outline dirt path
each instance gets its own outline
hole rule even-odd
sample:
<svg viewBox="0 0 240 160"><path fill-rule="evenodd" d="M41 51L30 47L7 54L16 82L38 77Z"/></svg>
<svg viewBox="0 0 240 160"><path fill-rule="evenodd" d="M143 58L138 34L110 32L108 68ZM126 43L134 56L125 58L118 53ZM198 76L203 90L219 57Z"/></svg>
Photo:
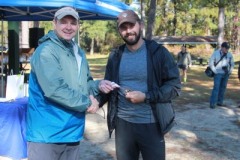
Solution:
<svg viewBox="0 0 240 160"><path fill-rule="evenodd" d="M186 105L180 109L176 109L176 115L177 125L165 136L167 150L166 155L167 160L236 160L240 159L240 109L236 107L236 104L230 100L228 102L228 107L219 107L215 109L210 109L208 103L204 103L197 105L190 104ZM103 112L100 110L97 115L87 115L85 138L81 143L81 159L86 160L114 160L116 159L115 155L114 136L109 140L106 124L106 119L103 118Z"/></svg>

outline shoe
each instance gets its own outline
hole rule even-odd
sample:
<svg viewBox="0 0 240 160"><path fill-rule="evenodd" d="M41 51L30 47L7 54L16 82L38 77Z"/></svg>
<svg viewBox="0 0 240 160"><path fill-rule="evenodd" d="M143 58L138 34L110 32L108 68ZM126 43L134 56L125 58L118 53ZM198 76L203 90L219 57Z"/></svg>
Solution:
<svg viewBox="0 0 240 160"><path fill-rule="evenodd" d="M226 106L226 104L222 103L217 103L217 106Z"/></svg>
<svg viewBox="0 0 240 160"><path fill-rule="evenodd" d="M215 109L216 107L216 105L210 105L211 110L212 109Z"/></svg>

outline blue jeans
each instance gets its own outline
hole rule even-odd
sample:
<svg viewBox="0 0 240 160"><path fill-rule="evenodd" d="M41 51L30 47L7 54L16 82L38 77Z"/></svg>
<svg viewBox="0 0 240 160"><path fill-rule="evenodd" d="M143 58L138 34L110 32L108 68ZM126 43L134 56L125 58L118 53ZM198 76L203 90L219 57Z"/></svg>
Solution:
<svg viewBox="0 0 240 160"><path fill-rule="evenodd" d="M227 85L228 79L229 79L229 75L227 74L215 74L214 77L214 84L212 92L210 99L210 105L212 106L218 104L223 104L224 96Z"/></svg>

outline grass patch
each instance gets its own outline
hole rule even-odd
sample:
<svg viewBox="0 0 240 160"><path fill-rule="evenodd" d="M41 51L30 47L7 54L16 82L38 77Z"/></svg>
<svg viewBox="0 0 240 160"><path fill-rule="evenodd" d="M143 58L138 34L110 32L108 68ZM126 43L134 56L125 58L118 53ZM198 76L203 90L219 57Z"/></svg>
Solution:
<svg viewBox="0 0 240 160"><path fill-rule="evenodd" d="M93 66L99 67L97 66L101 67L103 66L105 67L107 62L108 56L109 55L105 55L97 54L91 55L87 54L86 56L90 65Z"/></svg>
<svg viewBox="0 0 240 160"><path fill-rule="evenodd" d="M102 79L104 78L106 63L107 63L108 55L101 55L99 54L95 55L91 55L87 54L87 59L90 67L91 73L94 79Z"/></svg>

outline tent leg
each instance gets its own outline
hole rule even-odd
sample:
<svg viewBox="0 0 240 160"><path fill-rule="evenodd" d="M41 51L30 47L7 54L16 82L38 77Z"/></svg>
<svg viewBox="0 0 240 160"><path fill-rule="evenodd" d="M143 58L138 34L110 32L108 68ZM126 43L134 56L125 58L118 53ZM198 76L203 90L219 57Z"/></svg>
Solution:
<svg viewBox="0 0 240 160"><path fill-rule="evenodd" d="M2 39L1 37L2 42L1 55L1 81L0 79L1 83L1 95L0 93L1 97L4 97L4 87L5 89L4 79L3 66L4 68L3 61L3 43L4 37L3 39L4 34L3 36L4 31L3 28L4 30L3 23L3 19L1 22L1 23Z"/></svg>

